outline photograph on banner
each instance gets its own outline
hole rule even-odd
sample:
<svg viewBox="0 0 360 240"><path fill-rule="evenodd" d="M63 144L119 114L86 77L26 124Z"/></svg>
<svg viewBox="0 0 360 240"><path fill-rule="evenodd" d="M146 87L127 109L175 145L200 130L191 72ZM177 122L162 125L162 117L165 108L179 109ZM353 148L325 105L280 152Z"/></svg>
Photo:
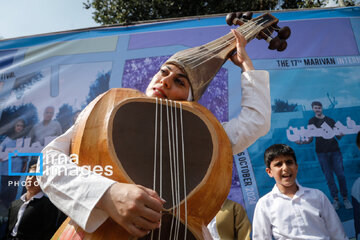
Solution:
<svg viewBox="0 0 360 240"><path fill-rule="evenodd" d="M274 80L271 83L272 111L272 123L270 132L249 148L249 152L255 173L260 197L270 192L274 185L274 181L265 174L264 159L264 148L273 144L282 143L289 145L295 151L299 168L297 179L301 185L321 190L329 199L344 225L347 233L354 233L353 226L353 208L351 200L351 190L354 183L360 175L360 152L356 145L356 136L360 129L360 83L358 77L360 72L358 67L328 67L330 68L302 69L271 71Z"/></svg>
<svg viewBox="0 0 360 240"><path fill-rule="evenodd" d="M109 89L109 77L111 70L111 63L106 62L88 63L69 65L62 63L55 72L51 67L38 69L38 71L24 74L24 69L7 65L3 74L10 72L6 79L6 84L13 86L6 91L4 87L2 93L0 126L1 148L0 156L1 176L1 191L0 213L2 219L6 219L11 202L19 198L24 193L26 184L26 174L30 166L37 162L43 148L55 138L60 135L73 125L79 112L100 93ZM16 155L9 158L12 154Z"/></svg>

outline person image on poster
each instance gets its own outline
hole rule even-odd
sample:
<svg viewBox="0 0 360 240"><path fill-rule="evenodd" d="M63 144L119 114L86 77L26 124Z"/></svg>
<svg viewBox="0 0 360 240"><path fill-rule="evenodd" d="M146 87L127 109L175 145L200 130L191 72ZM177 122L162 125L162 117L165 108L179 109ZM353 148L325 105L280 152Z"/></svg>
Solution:
<svg viewBox="0 0 360 240"><path fill-rule="evenodd" d="M43 116L43 121L40 122L34 125L30 133L31 143L33 144L38 142L42 146L44 146L46 136L47 137L54 137L58 136L62 134L62 129L60 123L51 119L53 118L55 109L51 106L49 106L45 108Z"/></svg>
<svg viewBox="0 0 360 240"><path fill-rule="evenodd" d="M344 172L343 159L339 146L337 139L341 140L342 134L329 139L320 136L315 137L315 151L323 173L324 173L330 193L333 199L333 206L336 211L340 208L340 203L338 194L339 190L335 182L334 172L339 182L341 196L342 196L344 205L346 209L351 209L352 205L348 198L348 192L346 184L346 180ZM331 118L323 114L323 108L322 103L318 101L314 101L311 105L315 116L311 118L308 122L309 126L311 124L320 129L323 124L327 124L330 128L334 127L336 122ZM307 144L313 142L313 137L311 137L305 141L296 141L297 144Z"/></svg>
<svg viewBox="0 0 360 240"><path fill-rule="evenodd" d="M318 189L309 188L301 186L297 181L298 166L295 153L292 148L284 144L275 144L266 149L264 156L264 160L266 167L266 171L270 178L274 178L276 183L271 192L268 193L259 199L255 207L253 223L253 240L278 239L302 239L313 240L317 239L338 240L348 240L341 222L337 214L326 195Z"/></svg>
<svg viewBox="0 0 360 240"><path fill-rule="evenodd" d="M58 167L56 159L61 154L70 155L70 143L72 138L73 128L70 128L67 132L50 143L43 151L44 157L43 176L38 176L39 183L43 190L54 204L87 232L94 232L109 216L132 235L140 238L160 226L161 213L165 201L154 191L143 186L132 184L119 183L91 172L87 173L86 179L80 174L75 176L51 175L51 169ZM231 57L232 62L242 69L241 83L242 89L241 111L239 115L223 125L232 145L233 153L238 153L244 150L259 138L267 133L270 127L271 111L269 83L269 77L268 72L254 69L252 62L245 50L246 40L239 32L232 30L236 41L237 53ZM197 101L205 89L205 85L192 84L203 76L190 79L178 64L167 61L162 66L159 71L152 79L147 88L146 93L147 97L155 97L164 99L177 100ZM81 168L68 159L65 163L61 162L61 167L66 167L68 171ZM51 158L52 162L45 160Z"/></svg>
<svg viewBox="0 0 360 240"><path fill-rule="evenodd" d="M8 208L10 203L16 198L18 187L8 183L18 182L21 176L13 176L9 175L9 161L7 153L5 158L0 159L1 186L0 203L6 208ZM14 127L11 132L3 141L0 145L1 152L5 152L9 148L16 149L18 143L20 147L24 145L24 139L26 134L25 127L25 120L20 118L15 121ZM26 163L27 158L16 156L11 157L11 173L20 173L26 170L24 168Z"/></svg>

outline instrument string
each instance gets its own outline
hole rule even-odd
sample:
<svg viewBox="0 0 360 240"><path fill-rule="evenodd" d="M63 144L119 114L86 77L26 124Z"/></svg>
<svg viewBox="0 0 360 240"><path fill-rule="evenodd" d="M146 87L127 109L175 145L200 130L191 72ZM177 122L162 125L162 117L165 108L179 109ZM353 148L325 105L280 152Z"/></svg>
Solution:
<svg viewBox="0 0 360 240"><path fill-rule="evenodd" d="M198 61L198 63L192 67L194 68L215 57L217 57L215 53L220 51L231 46L233 48L235 48L235 44L236 40L233 34L229 33L215 42L214 46L212 45L209 46L209 50L206 55L203 55L207 58L202 58L202 56L195 56L197 57L192 59L189 61L193 64L195 63L194 62ZM257 30L261 29L261 26L259 26L254 22L250 22L249 24L243 25L237 28L236 31L238 31L242 33L247 41L248 41L260 31Z"/></svg>
<svg viewBox="0 0 360 240"><path fill-rule="evenodd" d="M179 180L178 175L179 177L179 171L177 162L176 149L175 133L176 125L176 106L174 110L173 104L171 104L171 128L173 156L173 161L174 175L175 199L176 205L175 203L174 207L176 214L175 224L174 233L174 239L178 240L178 233L180 224L179 223L179 218L177 217L179 212L178 209L180 204L179 187ZM170 102L172 103L171 99ZM175 128L174 126L175 123Z"/></svg>
<svg viewBox="0 0 360 240"><path fill-rule="evenodd" d="M192 49L179 54L178 56L183 58L183 59L186 64L193 65L192 68L195 68L200 65L212 58L216 57L216 52L226 48L234 44L236 40L232 33L229 33L224 36L209 43L201 47L195 48ZM260 23L263 19L259 19L254 21L249 21L242 25L237 28L236 30L241 32L244 36L247 41L249 41L255 37L263 28L262 26L269 21L264 21Z"/></svg>
<svg viewBox="0 0 360 240"><path fill-rule="evenodd" d="M179 105L180 113L180 123L181 131L182 149L182 155L183 171L183 175L184 195L185 207L184 205L185 219L185 227L184 236L184 240L186 240L187 234L187 200L186 193L187 195L186 188L186 177L185 158L185 151L184 142L183 125L183 121L182 108L182 104L180 101Z"/></svg>
<svg viewBox="0 0 360 240"><path fill-rule="evenodd" d="M234 45L236 40L235 37L232 36L231 38L220 44L209 51L206 55L207 58L198 58L191 61L194 62L198 61L198 63L192 65L192 68L195 68L204 63L217 56L215 53L230 46L230 45ZM244 36L247 41L252 40L250 39L254 38L261 28L260 26L254 25L257 26L253 29L236 29L236 30L241 32Z"/></svg>
<svg viewBox="0 0 360 240"><path fill-rule="evenodd" d="M157 163L157 159L156 161L157 153L157 134L158 116L158 98L156 98L156 102L155 117L155 125L154 148L154 169L153 186L153 190L156 191L156 181Z"/></svg>
<svg viewBox="0 0 360 240"><path fill-rule="evenodd" d="M210 49L210 53L212 51L221 49L221 47L219 47L219 43L221 46L221 44L230 40L233 40L231 41L232 43L235 39L232 33L230 32L224 36L213 41L198 48L193 48L183 53L181 53L177 56L183 56L185 60L186 59L192 59L200 57L198 56L203 56L203 53L209 51ZM257 21L251 21L243 25L238 27L237 29L242 29L242 31L246 31L247 29L251 29L256 25L257 25L260 20L255 20ZM188 54L191 53L193 54Z"/></svg>
<svg viewBox="0 0 360 240"><path fill-rule="evenodd" d="M172 105L171 103L170 110L170 114L171 134L171 148L173 151L173 157L174 158L170 159L173 169L174 175L174 189L175 197L174 201L175 203L173 206L173 210L174 216L175 216L176 210L177 200L178 202L177 193L178 193L177 188L177 180L176 173L177 175L175 159L174 138L174 127L173 120L174 122L173 115L173 110ZM177 220L175 217L174 229L174 234L176 237L177 225ZM171 99L170 102L172 103ZM170 236L172 236L171 234Z"/></svg>
<svg viewBox="0 0 360 240"><path fill-rule="evenodd" d="M159 152L159 194L162 199L162 164L162 117L163 113L162 106L162 100L160 97L160 115L159 119L160 119L159 125L160 127L160 131L159 150L160 154ZM160 240L161 232L161 225L158 231L158 240Z"/></svg>
<svg viewBox="0 0 360 240"><path fill-rule="evenodd" d="M172 162L172 153L171 155L172 150L171 145L170 128L169 109L169 102L170 101L166 100L167 112L167 119L168 137L169 155L169 160L170 176L171 184L172 202L172 206L175 206L175 201L174 184L174 176ZM170 232L170 236L172 236L172 233L174 225L174 221L173 217L171 221ZM172 209L174 215L174 208L173 210Z"/></svg>
<svg viewBox="0 0 360 240"><path fill-rule="evenodd" d="M170 113L171 113L170 118L171 116L171 137L172 135L171 142L171 147L173 151L172 166L173 166L174 176L174 183L175 201L175 205L173 205L174 211L175 214L176 212L176 207L178 203L178 197L177 182L177 178L176 161L175 150L174 131L174 123L173 108L172 104L171 104ZM177 219L175 217L174 235L174 240L176 240L177 227L178 223ZM172 102L170 99L171 103L172 103Z"/></svg>
<svg viewBox="0 0 360 240"><path fill-rule="evenodd" d="M182 105L180 101L177 108L177 101L166 100L166 113L169 153L169 161L172 198L172 203L174 207L172 211L173 212L173 216L170 228L170 237L175 240L179 239L181 223L181 204L180 171L180 161L182 161L183 186L185 206L184 205L185 219L185 226L184 239L186 239L188 226L187 211L186 187L185 156L184 133ZM163 139L162 134L164 125L163 124L163 104L162 99L156 98L155 117L154 155L154 165L153 188L156 192L157 184L157 167L159 167L159 194L162 198L162 183L163 179L162 175L163 167L163 162L162 143ZM161 240L161 226L158 233L158 240ZM154 230L151 233L151 240L154 240ZM159 154L157 150L159 146ZM159 158L159 166L158 162L157 158ZM158 131L160 136L158 138Z"/></svg>
<svg viewBox="0 0 360 240"><path fill-rule="evenodd" d="M176 104L176 100L174 103L175 121L175 137L176 155L176 160L177 178L177 184L178 198L177 211L178 221L177 236L176 238L177 240L179 235L181 223L180 221L181 199L180 178L179 157L178 133L177 109Z"/></svg>
<svg viewBox="0 0 360 240"><path fill-rule="evenodd" d="M157 163L157 135L158 117L158 98L156 98L155 111L155 125L154 148L154 164L153 181L153 190L156 191L156 181ZM151 233L151 240L153 240L154 230L152 230Z"/></svg>

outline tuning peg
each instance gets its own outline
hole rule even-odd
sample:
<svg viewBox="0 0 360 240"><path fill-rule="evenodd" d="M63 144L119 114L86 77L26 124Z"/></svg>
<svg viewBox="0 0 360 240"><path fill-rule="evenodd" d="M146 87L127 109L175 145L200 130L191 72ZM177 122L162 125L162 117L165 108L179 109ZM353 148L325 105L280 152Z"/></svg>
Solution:
<svg viewBox="0 0 360 240"><path fill-rule="evenodd" d="M271 28L277 32L279 32L280 28L275 22L271 27Z"/></svg>
<svg viewBox="0 0 360 240"><path fill-rule="evenodd" d="M287 44L286 40L282 39L280 41L280 45L277 49L277 51L283 51L287 48Z"/></svg>
<svg viewBox="0 0 360 240"><path fill-rule="evenodd" d="M242 12L236 12L236 18L240 19L241 17L242 19L243 13Z"/></svg>
<svg viewBox="0 0 360 240"><path fill-rule="evenodd" d="M242 16L244 19L251 20L253 15L253 13L249 11L247 12L245 12Z"/></svg>
<svg viewBox="0 0 360 240"><path fill-rule="evenodd" d="M268 43L269 41L269 46L267 47L271 50L274 50L279 48L281 45L281 41L279 37L277 36L274 38L273 39L270 35L266 40Z"/></svg>
<svg viewBox="0 0 360 240"><path fill-rule="evenodd" d="M288 26L284 26L286 27L283 27L279 30L278 35L280 39L284 39L284 40L288 39L291 34L291 31L289 27Z"/></svg>
<svg viewBox="0 0 360 240"><path fill-rule="evenodd" d="M233 21L236 17L236 13L232 12L234 13L231 13L227 14L226 19L226 23L230 26L234 25L233 24Z"/></svg>

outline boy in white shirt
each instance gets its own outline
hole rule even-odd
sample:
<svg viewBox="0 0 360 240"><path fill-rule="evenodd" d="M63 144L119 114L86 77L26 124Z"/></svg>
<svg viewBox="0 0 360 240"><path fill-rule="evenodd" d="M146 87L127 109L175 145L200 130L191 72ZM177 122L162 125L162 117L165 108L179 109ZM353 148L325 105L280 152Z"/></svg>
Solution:
<svg viewBox="0 0 360 240"><path fill-rule="evenodd" d="M267 240L276 239L332 239L337 240L348 239L338 216L327 197L320 190L303 187L297 183L296 179L298 168L295 154L292 148L284 144L274 144L265 151L264 158L268 175L275 179L276 183L272 191L259 199L255 209L253 223L253 239Z"/></svg>

